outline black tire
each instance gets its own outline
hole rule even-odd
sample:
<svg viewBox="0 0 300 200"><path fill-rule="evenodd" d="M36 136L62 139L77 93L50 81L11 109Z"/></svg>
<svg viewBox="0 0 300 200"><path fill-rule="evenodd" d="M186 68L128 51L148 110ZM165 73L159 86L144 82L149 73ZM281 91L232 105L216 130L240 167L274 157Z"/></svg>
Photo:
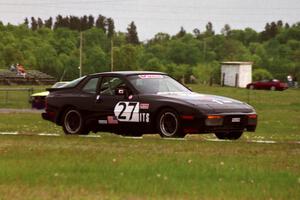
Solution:
<svg viewBox="0 0 300 200"><path fill-rule="evenodd" d="M66 135L86 135L90 132L89 131L85 126L84 121L82 115L79 111L74 108L69 108L64 112L63 119L62 123L63 129Z"/></svg>
<svg viewBox="0 0 300 200"><path fill-rule="evenodd" d="M161 137L168 138L181 138L185 137L186 134L184 132L181 126L180 119L177 113L177 112L172 109L163 109L159 114L157 120L157 128L159 131Z"/></svg>
<svg viewBox="0 0 300 200"><path fill-rule="evenodd" d="M218 139L229 140L236 140L240 138L242 136L243 132L241 131L237 131L235 132L225 132L215 133L215 135Z"/></svg>
<svg viewBox="0 0 300 200"><path fill-rule="evenodd" d="M254 85L250 85L249 88L251 90L255 89Z"/></svg>

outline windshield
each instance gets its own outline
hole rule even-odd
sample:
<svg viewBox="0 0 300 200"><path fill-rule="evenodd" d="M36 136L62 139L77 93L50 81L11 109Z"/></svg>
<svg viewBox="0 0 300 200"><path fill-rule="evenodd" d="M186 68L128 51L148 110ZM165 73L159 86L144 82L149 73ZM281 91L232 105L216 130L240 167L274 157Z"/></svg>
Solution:
<svg viewBox="0 0 300 200"><path fill-rule="evenodd" d="M192 92L189 90L181 84L169 76L157 74L144 74L142 75L137 75L131 76L128 78L131 83L140 93L145 94L150 94L169 93L181 93Z"/></svg>

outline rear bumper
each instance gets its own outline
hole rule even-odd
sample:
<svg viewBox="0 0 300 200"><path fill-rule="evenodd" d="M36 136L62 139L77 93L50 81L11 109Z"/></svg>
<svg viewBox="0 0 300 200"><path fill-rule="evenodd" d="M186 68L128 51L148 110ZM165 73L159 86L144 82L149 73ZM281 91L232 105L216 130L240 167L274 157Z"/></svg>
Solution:
<svg viewBox="0 0 300 200"><path fill-rule="evenodd" d="M50 121L55 123L55 116L54 112L45 112L41 114L42 118L45 120Z"/></svg>

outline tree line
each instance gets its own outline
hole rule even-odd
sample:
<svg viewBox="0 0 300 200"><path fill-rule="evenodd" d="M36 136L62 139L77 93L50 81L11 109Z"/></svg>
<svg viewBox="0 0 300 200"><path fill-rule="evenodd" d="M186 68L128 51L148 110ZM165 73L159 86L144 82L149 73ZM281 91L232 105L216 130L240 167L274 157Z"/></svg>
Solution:
<svg viewBox="0 0 300 200"><path fill-rule="evenodd" d="M220 33L216 34L212 23L208 22L204 30L196 28L189 34L182 26L177 34L158 33L152 38L144 42L139 42L137 27L133 21L129 24L126 32L116 32L113 19L100 15L95 18L91 15L79 17L75 16L64 16L58 15L55 19L51 18L44 20L32 17L25 19L23 23L18 25L4 24L0 21L0 67L6 68L15 63L21 63L28 69L36 69L49 74L59 79L69 80L78 77L80 32L83 33L82 65L83 74L110 71L112 63L111 54L113 54L113 62L114 70L143 70L164 71L179 79L189 81L191 77L195 77L199 82L206 83L212 81L220 83L220 61L252 61L254 68L254 79L273 78L284 80L289 73L294 77L300 76L300 23L290 25L281 21L267 23L264 30L259 32L249 28L242 30L231 29L230 25L225 24Z"/></svg>

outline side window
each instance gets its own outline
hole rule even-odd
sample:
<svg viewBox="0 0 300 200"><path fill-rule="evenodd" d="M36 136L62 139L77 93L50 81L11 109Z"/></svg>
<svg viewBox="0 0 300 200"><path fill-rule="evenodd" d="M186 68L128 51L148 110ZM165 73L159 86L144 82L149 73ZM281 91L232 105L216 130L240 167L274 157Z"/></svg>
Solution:
<svg viewBox="0 0 300 200"><path fill-rule="evenodd" d="M120 78L116 77L104 77L102 80L102 82L100 88L100 94L111 95L115 95L115 90L116 88L121 86L125 86L125 84Z"/></svg>
<svg viewBox="0 0 300 200"><path fill-rule="evenodd" d="M83 91L88 93L95 94L97 90L97 86L99 78L93 78L89 80L85 85L82 90Z"/></svg>

